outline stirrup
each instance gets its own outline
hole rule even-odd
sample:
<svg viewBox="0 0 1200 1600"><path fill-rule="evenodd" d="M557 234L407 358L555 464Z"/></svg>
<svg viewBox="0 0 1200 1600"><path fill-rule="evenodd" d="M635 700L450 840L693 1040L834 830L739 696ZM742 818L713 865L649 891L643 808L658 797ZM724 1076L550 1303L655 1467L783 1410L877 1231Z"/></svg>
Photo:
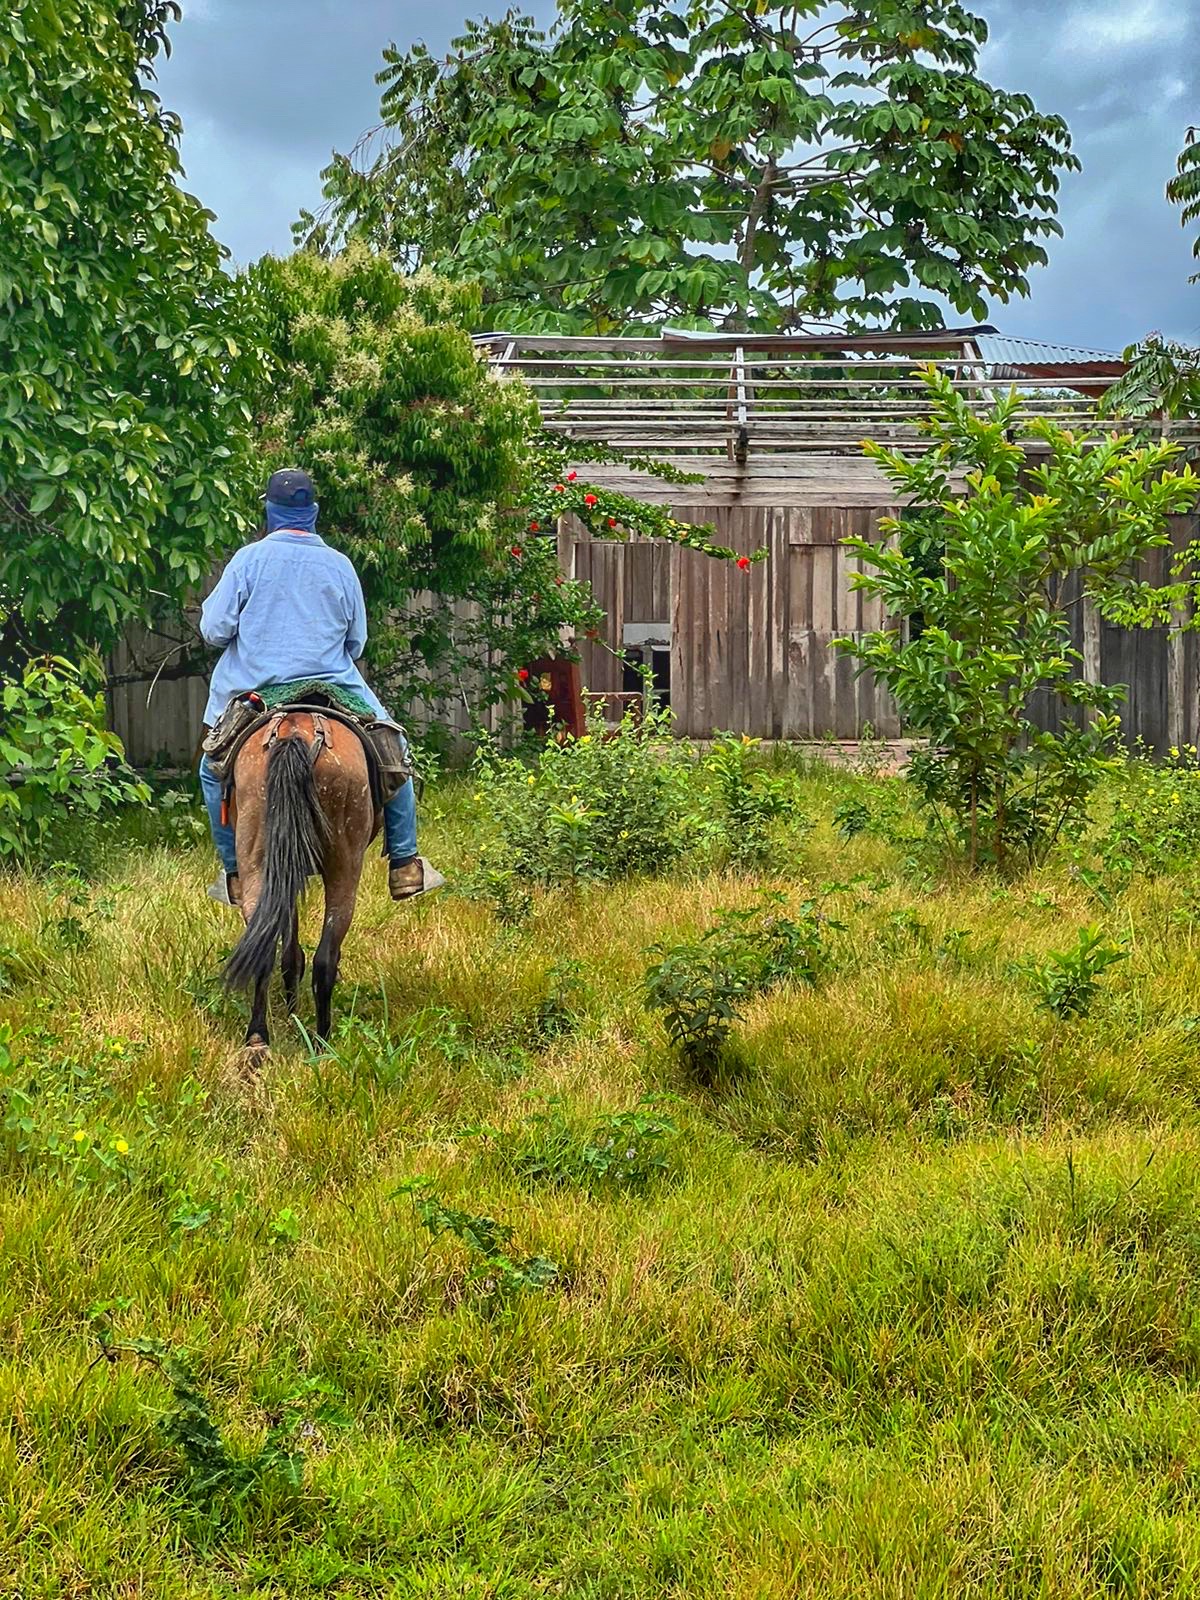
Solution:
<svg viewBox="0 0 1200 1600"><path fill-rule="evenodd" d="M228 884L230 875L222 872L216 881L207 887L207 893L208 897L220 904L236 909L238 904L230 897Z"/></svg>

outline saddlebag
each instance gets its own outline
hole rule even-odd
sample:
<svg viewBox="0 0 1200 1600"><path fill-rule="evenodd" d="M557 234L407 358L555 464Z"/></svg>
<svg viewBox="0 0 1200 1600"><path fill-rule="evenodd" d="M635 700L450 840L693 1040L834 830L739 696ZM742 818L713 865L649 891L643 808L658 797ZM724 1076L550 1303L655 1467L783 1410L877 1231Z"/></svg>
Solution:
<svg viewBox="0 0 1200 1600"><path fill-rule="evenodd" d="M254 728L268 719L269 713L262 699L258 694L251 692L237 696L229 702L203 740L203 752L214 775L222 784L227 783L231 777L233 763L245 739Z"/></svg>
<svg viewBox="0 0 1200 1600"><path fill-rule="evenodd" d="M413 774L411 762L407 754L403 733L399 726L390 720L377 719L360 724L359 731L375 760L377 770L381 804L386 805Z"/></svg>

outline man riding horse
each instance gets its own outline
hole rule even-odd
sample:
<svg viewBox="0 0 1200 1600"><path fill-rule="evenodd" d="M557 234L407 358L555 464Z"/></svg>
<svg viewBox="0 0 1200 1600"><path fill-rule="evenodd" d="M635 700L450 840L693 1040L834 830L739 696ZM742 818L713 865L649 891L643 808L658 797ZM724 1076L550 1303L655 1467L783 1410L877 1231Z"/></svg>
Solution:
<svg viewBox="0 0 1200 1600"><path fill-rule="evenodd" d="M200 627L205 642L224 651L215 669L204 717L206 728L215 725L228 704L239 695L289 683L319 684L385 720L388 715L356 666L367 640L367 622L361 583L349 558L325 544L316 531L318 509L311 477L300 469L284 469L271 475L265 497L265 536L237 551L203 606ZM417 852L415 792L411 777L382 808L391 895L396 900L408 900L440 887L444 880ZM239 901L239 873L234 830L226 813L224 786L204 755L198 772L215 845L225 876L209 893L232 905Z"/></svg>

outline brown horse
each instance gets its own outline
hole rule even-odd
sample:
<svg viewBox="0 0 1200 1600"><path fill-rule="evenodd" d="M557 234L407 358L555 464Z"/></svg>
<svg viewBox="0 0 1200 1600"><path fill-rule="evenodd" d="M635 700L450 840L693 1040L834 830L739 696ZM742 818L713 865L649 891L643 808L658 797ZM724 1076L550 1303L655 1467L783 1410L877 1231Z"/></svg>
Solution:
<svg viewBox="0 0 1200 1600"><path fill-rule="evenodd" d="M365 852L383 822L374 804L367 761L361 741L349 727L317 713L301 711L285 714L245 742L234 767L234 815L240 883L240 906L247 926L226 967L225 980L231 987L254 987L252 1013L245 1043L252 1050L268 1048L267 1000L270 979L279 949L289 1016L295 1012L306 961L300 944L298 904L309 876L320 875L324 883L325 911L322 933L312 966L317 1037L328 1039L331 1023L331 1002L343 942L352 921Z"/></svg>

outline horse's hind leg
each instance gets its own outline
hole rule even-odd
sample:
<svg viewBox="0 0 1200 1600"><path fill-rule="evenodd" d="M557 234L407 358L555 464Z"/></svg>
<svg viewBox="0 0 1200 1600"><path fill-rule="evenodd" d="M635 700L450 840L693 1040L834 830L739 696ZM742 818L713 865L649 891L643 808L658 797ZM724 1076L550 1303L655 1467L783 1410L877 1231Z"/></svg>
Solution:
<svg viewBox="0 0 1200 1600"><path fill-rule="evenodd" d="M299 986L305 972L305 958L299 935L299 911L293 914L290 933L281 953L281 962L288 1014L293 1015L298 1008Z"/></svg>
<svg viewBox="0 0 1200 1600"><path fill-rule="evenodd" d="M267 1016L270 979L269 975L255 982L250 1020L245 1039L245 1046L250 1050L266 1049L270 1042ZM261 891L261 871L255 863L243 871L241 909L244 920L248 924L257 906Z"/></svg>
<svg viewBox="0 0 1200 1600"><path fill-rule="evenodd" d="M327 886L326 899L326 911L321 939L313 960L313 985L316 1013L316 1032L319 1039L327 1041L330 1033L332 993L337 979L342 944L352 921L356 898L356 886L346 894L339 894L335 899Z"/></svg>
<svg viewBox="0 0 1200 1600"><path fill-rule="evenodd" d="M252 1011L245 1042L247 1047L266 1049L270 1044L267 1017L269 986L269 977L257 981L255 985Z"/></svg>

